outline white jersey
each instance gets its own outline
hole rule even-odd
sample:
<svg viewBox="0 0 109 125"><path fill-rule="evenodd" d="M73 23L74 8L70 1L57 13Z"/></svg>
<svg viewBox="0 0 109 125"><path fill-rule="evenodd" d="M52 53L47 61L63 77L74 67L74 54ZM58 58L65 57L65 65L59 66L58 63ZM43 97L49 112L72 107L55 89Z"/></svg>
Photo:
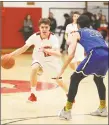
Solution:
<svg viewBox="0 0 109 125"><path fill-rule="evenodd" d="M72 61L73 62L82 61L84 58L84 49L81 45L81 44L78 43L77 46L75 54L75 56ZM71 44L69 43L71 38L72 33L78 31L77 24L70 23L72 24L68 24L66 28L66 32L64 32L68 34L68 38L66 42L68 43L66 44ZM68 50L68 54L70 54L71 50Z"/></svg>
<svg viewBox="0 0 109 125"><path fill-rule="evenodd" d="M34 45L34 48L32 56L33 60L32 61L32 65L36 63L40 64L40 65L42 68L44 72L50 72L49 75L50 77L54 77L54 76L56 77L59 72L60 72L62 63L61 60L61 59L62 58L51 55L48 55L44 54L44 52L40 49L44 47L45 48L59 49L60 48L58 39L57 38L53 33L50 33L48 38L46 39L42 39L40 35L40 33L36 33L31 36L29 38L26 42L26 46L27 45L29 46Z"/></svg>
<svg viewBox="0 0 109 125"><path fill-rule="evenodd" d="M57 59L58 57L55 56L45 55L44 52L40 49L44 47L45 48L46 47L54 49L59 49L59 42L56 36L52 33L50 33L49 37L46 39L42 39L40 35L40 33L36 33L31 36L29 38L26 42L26 46L27 44L29 46L34 45L34 48L32 56L33 60L37 60L37 62L44 61L42 62L48 61L52 61Z"/></svg>
<svg viewBox="0 0 109 125"><path fill-rule="evenodd" d="M69 34L73 32L78 31L77 24L74 24L72 23L67 25L65 33L68 33Z"/></svg>

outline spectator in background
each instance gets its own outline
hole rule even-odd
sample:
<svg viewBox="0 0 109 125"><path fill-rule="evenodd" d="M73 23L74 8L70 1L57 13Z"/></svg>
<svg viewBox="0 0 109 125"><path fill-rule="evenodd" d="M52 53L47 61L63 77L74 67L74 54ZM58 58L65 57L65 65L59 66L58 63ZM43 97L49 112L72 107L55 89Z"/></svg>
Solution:
<svg viewBox="0 0 109 125"><path fill-rule="evenodd" d="M109 25L107 23L106 16L104 15L99 14L101 13L96 14L98 15L94 14L92 19L93 23L92 21L92 27L97 30L99 29L97 28L103 27L101 28L105 28Z"/></svg>
<svg viewBox="0 0 109 125"><path fill-rule="evenodd" d="M101 18L102 14L100 11L97 15L99 19Z"/></svg>
<svg viewBox="0 0 109 125"><path fill-rule="evenodd" d="M100 26L100 18L99 14L95 15L97 14L94 14L93 26L92 26L96 31Z"/></svg>
<svg viewBox="0 0 109 125"><path fill-rule="evenodd" d="M62 30L66 31L64 30L66 30L66 26L71 23L71 19L69 15L70 14L65 13L64 15L65 21L63 28L61 29L59 35L60 35ZM62 54L65 49L66 41L64 35L65 37L65 33L64 31L63 40L61 46L61 52Z"/></svg>
<svg viewBox="0 0 109 125"><path fill-rule="evenodd" d="M108 24L106 18L105 14L104 16L103 14L100 19L100 27L106 27L107 29Z"/></svg>
<svg viewBox="0 0 109 125"><path fill-rule="evenodd" d="M83 15L84 15L88 16L91 22L92 25L93 22L93 15L90 11L89 13L86 8L84 8L82 16Z"/></svg>
<svg viewBox="0 0 109 125"><path fill-rule="evenodd" d="M70 14L71 19L74 13L72 10L70 13Z"/></svg>
<svg viewBox="0 0 109 125"><path fill-rule="evenodd" d="M106 18L105 14L104 16L103 14L100 19L100 26L97 30L101 32L102 35L105 40L107 39L108 41L107 37L109 37L108 31L109 33L108 28L108 24Z"/></svg>
<svg viewBox="0 0 109 125"><path fill-rule="evenodd" d="M22 34L23 32L24 39L25 41L32 35L34 30L33 29L33 24L31 19L31 15L28 14L25 18L24 20L23 29Z"/></svg>
<svg viewBox="0 0 109 125"><path fill-rule="evenodd" d="M70 19L72 23L72 18L74 13L72 10L70 13Z"/></svg>
<svg viewBox="0 0 109 125"><path fill-rule="evenodd" d="M64 31L66 28L66 26L72 22L70 18L69 14L65 13L64 16L65 20L64 27Z"/></svg>
<svg viewBox="0 0 109 125"><path fill-rule="evenodd" d="M51 21L50 30L51 32L55 33L55 32L57 25L56 19L53 17L53 13L51 12L49 12L49 17L47 18Z"/></svg>

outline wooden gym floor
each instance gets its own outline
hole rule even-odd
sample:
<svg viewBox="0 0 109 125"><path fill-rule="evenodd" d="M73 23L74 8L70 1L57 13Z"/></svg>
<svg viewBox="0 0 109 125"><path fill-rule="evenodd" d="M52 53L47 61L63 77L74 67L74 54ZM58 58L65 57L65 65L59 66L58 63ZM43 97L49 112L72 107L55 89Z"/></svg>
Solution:
<svg viewBox="0 0 109 125"><path fill-rule="evenodd" d="M31 62L31 55L29 54L24 54L16 58L16 64L12 69L8 70L1 68L1 123L2 125L11 124L108 124L108 117L98 117L90 116L89 113L96 110L98 107L99 103L99 99L97 90L95 85L93 81L93 77L91 76L88 77L81 81L76 98L76 102L73 107L72 110L72 120L68 121L64 120L60 120L57 116L58 113L63 107L66 103L66 96L62 89L52 80L50 79L46 79L45 75L41 76L38 81L39 81L39 87L37 92L37 96L38 100L36 103L31 103L27 102L27 101L29 94L29 78L31 67L30 68ZM63 73L64 81L69 85L70 74L71 75L72 74L72 70L68 67L64 74ZM107 91L106 90L107 96L107 108L108 106L108 74L107 74L104 80ZM52 71L49 72L49 68L48 70L48 74L51 73Z"/></svg>

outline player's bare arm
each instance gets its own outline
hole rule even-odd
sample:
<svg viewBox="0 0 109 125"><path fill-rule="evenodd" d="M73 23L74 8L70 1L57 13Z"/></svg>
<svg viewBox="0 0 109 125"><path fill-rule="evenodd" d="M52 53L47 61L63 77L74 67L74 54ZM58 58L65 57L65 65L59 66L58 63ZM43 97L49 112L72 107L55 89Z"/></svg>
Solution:
<svg viewBox="0 0 109 125"><path fill-rule="evenodd" d="M65 62L62 68L60 73L57 78L58 78L63 74L65 69L66 69L68 65L74 57L75 53L78 40L80 40L80 36L78 32L74 33L73 34L71 40L71 44L70 44L68 49L71 49L72 50L68 57L68 58Z"/></svg>
<svg viewBox="0 0 109 125"><path fill-rule="evenodd" d="M25 44L25 45L11 53L10 52L10 56L15 57L25 52L29 47L29 46Z"/></svg>

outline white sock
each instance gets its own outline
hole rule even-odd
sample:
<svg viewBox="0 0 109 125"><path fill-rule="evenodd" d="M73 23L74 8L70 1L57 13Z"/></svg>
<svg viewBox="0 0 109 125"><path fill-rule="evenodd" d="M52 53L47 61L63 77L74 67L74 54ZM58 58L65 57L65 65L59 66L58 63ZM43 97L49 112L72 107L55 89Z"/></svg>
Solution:
<svg viewBox="0 0 109 125"><path fill-rule="evenodd" d="M34 93L35 95L36 91L36 85L35 87L31 87L31 93Z"/></svg>

